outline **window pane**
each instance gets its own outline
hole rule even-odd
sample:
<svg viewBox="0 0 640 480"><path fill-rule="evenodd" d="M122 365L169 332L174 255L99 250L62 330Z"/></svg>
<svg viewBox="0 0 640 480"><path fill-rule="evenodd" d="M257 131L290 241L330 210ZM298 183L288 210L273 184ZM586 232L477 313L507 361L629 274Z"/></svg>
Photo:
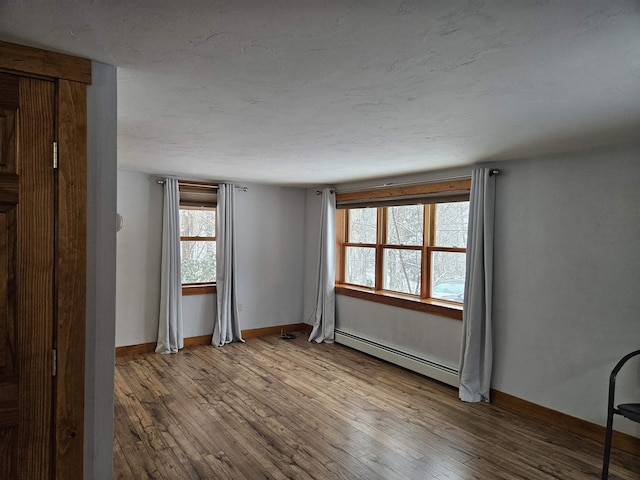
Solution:
<svg viewBox="0 0 640 480"><path fill-rule="evenodd" d="M183 284L191 283L212 282L216 281L216 241L181 241L181 275Z"/></svg>
<svg viewBox="0 0 640 480"><path fill-rule="evenodd" d="M421 205L410 205L404 206L387 207L387 243L399 245L422 245L423 241L423 225L424 207Z"/></svg>
<svg viewBox="0 0 640 480"><path fill-rule="evenodd" d="M216 212L215 209L180 209L180 235L192 237L200 236L205 237L215 237Z"/></svg>
<svg viewBox="0 0 640 480"><path fill-rule="evenodd" d="M345 281L348 283L370 287L375 287L375 249L366 247L346 247L345 270Z"/></svg>
<svg viewBox="0 0 640 480"><path fill-rule="evenodd" d="M420 279L421 277L421 251L417 250L384 249L384 265L383 288L389 290L418 295L420 295L421 285Z"/></svg>
<svg viewBox="0 0 640 480"><path fill-rule="evenodd" d="M464 291L466 264L466 254L457 252L433 252L432 257L432 271L431 284L432 288L431 297L446 300L462 302L464 298Z"/></svg>
<svg viewBox="0 0 640 480"><path fill-rule="evenodd" d="M357 209L349 209L348 241L355 243L376 243L377 208L361 208Z"/></svg>
<svg viewBox="0 0 640 480"><path fill-rule="evenodd" d="M467 242L467 230L469 211L469 202L463 202L441 203L436 205L435 240L435 246L466 248Z"/></svg>

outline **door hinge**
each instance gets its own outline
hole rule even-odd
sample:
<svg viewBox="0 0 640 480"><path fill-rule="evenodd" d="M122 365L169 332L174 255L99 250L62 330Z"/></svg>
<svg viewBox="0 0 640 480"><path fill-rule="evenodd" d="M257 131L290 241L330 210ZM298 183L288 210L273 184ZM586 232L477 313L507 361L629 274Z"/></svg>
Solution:
<svg viewBox="0 0 640 480"><path fill-rule="evenodd" d="M54 141L53 144L53 168L56 169L58 168L58 143Z"/></svg>
<svg viewBox="0 0 640 480"><path fill-rule="evenodd" d="M57 349L52 349L52 376L56 376L57 374Z"/></svg>

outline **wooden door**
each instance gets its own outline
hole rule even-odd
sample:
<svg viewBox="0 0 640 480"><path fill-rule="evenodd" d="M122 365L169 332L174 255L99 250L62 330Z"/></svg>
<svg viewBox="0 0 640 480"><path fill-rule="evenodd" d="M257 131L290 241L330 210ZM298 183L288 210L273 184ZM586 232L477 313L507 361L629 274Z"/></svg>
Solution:
<svg viewBox="0 0 640 480"><path fill-rule="evenodd" d="M55 84L49 81L0 73L0 479L50 479L53 472L53 386L54 304L55 196L53 158Z"/></svg>

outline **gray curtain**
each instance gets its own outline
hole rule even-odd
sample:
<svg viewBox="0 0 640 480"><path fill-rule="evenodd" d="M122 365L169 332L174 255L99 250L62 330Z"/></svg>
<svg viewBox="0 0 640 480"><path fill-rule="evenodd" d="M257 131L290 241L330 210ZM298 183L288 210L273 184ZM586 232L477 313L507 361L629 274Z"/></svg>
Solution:
<svg viewBox="0 0 640 480"><path fill-rule="evenodd" d="M216 215L217 219L216 228L216 271L217 310L212 340L212 345L219 346L235 341L243 341L239 324L237 301L237 286L235 208L235 190L233 184L220 184L218 189Z"/></svg>
<svg viewBox="0 0 640 480"><path fill-rule="evenodd" d="M164 196L162 242L161 275L161 290L157 345L155 351L162 354L175 353L183 347L182 318L182 292L180 250L179 188L177 179L167 178L164 182Z"/></svg>
<svg viewBox="0 0 640 480"><path fill-rule="evenodd" d="M495 201L495 177L490 175L491 169L482 168L472 171L466 262L466 277L463 312L463 337L459 375L460 382L459 399L469 402L490 401L492 361L492 298L493 264L494 209Z"/></svg>
<svg viewBox="0 0 640 480"><path fill-rule="evenodd" d="M316 287L315 322L308 341L334 343L335 317L335 291L334 287L335 277L335 244L336 240L335 225L335 196L330 188L324 188L322 194L320 239Z"/></svg>

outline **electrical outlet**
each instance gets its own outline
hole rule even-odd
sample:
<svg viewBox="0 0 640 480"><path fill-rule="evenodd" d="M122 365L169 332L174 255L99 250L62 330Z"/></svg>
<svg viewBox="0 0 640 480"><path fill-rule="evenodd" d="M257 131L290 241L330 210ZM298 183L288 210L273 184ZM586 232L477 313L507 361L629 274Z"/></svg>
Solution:
<svg viewBox="0 0 640 480"><path fill-rule="evenodd" d="M243 310L243 306L242 303L238 303L238 311L242 311Z"/></svg>

